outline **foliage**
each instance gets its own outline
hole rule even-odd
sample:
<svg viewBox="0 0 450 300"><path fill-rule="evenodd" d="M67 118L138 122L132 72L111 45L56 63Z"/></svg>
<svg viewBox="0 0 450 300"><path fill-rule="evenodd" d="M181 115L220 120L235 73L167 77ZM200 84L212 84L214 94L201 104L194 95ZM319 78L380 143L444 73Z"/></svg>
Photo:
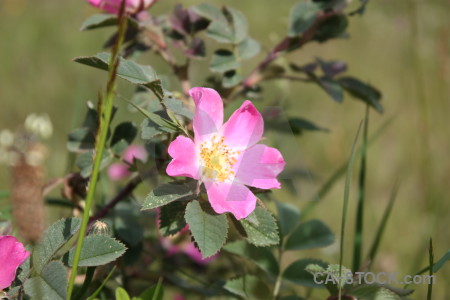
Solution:
<svg viewBox="0 0 450 300"><path fill-rule="evenodd" d="M195 112L190 93L193 65L204 59L210 70L195 81L219 91L229 112L240 106L243 98L265 98L269 80L286 80L316 86L335 102L342 103L348 94L367 107L361 156L360 193L364 193L368 136L368 108L384 113L381 92L366 80L347 74L347 63L337 60L327 61L317 57L302 65L289 55L312 43L325 47L328 42L349 36L347 31L353 15L362 14L368 1L363 1L357 10L346 12L343 1L315 1L297 2L291 10L285 36L260 60L261 43L249 35L250 23L242 12L226 5L220 7L207 3L186 8L177 3L172 13L157 16L144 13L127 14L123 0L119 14L102 13L88 17L81 26L82 31L102 29L114 31L104 46L112 51L73 58L77 63L107 72L106 90L99 93L97 105L88 102L83 124L69 133L66 144L77 169L62 178L65 200L46 202L64 204L71 209L71 214L81 216L61 219L50 226L39 243L29 247L32 255L21 267L16 279L7 292L12 299L27 297L35 299L101 299L134 300L163 299L165 291L181 290L189 296L295 300L308 299L314 289L325 291L331 299L404 299L412 292L385 285L348 283L338 278L363 267L367 271L375 258L396 194L395 188L365 265L361 258L362 242L355 242L354 270L344 268L344 238L353 166L357 156L357 136L347 165L323 187L321 197L342 175L347 174L343 206L339 264L328 263L303 251L334 246L336 235L321 219L310 219L294 205L278 200L278 195L269 189L250 188L257 199L257 205L247 218L238 219L231 213L217 213L201 180L170 177L165 171L171 155L170 145L178 137L193 138ZM324 132L328 130L306 119L298 117L278 118L280 112L275 109L262 112L270 133L299 135L305 131ZM148 62L138 63L144 52L152 52L168 65L173 74L159 74ZM418 272L434 274L449 260L449 252L435 262L431 245L429 266ZM123 167L126 181L112 184L106 175L116 163ZM147 160L135 156L127 157L127 150L139 140L145 143ZM123 79L134 86L135 92L128 98L117 91L116 78ZM116 121L116 112L123 109L118 100L136 114L125 121ZM319 273L322 280L327 273L340 280L334 283L318 283L315 276ZM143 182L149 183L152 188L145 187L147 195L141 199L135 189ZM357 235L362 237L363 207L359 205ZM299 258L288 264L283 260L288 252ZM260 59L253 70L247 70L248 62ZM132 282L135 277L145 283L146 289ZM2 208L0 218L10 219L10 214ZM283 189L290 193L289 183L283 180ZM299 287L307 287L309 292L301 294ZM140 127L130 120L140 118ZM74 283L78 273L83 283ZM179 83L176 87L170 83L173 78Z"/></svg>

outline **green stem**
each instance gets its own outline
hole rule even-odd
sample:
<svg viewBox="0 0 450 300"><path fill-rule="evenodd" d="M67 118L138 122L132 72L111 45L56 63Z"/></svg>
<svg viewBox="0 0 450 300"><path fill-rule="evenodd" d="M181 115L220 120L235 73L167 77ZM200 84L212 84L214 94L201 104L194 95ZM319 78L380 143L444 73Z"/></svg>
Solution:
<svg viewBox="0 0 450 300"><path fill-rule="evenodd" d="M361 148L361 163L360 167L358 187L359 187L358 193L358 197L356 218L355 231L354 243L353 266L353 271L358 271L360 267L362 254L363 230L364 208L365 192L366 170L367 143L368 129L369 107L370 105L366 105L366 110L364 123L363 140Z"/></svg>
<svg viewBox="0 0 450 300"><path fill-rule="evenodd" d="M124 15L125 0L122 2L119 14L119 22L118 35L115 46L113 47L109 67L108 81L105 100L103 103L101 96L99 100L99 127L96 139L93 170L88 188L86 203L79 234L73 263L72 270L68 285L67 296L67 300L71 299L83 244L89 220L91 208L93 205L96 187L98 180L101 162L107 137L108 130L112 115L115 90L115 85L116 73L119 61L119 53L121 45L123 41L127 25L127 19Z"/></svg>
<svg viewBox="0 0 450 300"><path fill-rule="evenodd" d="M277 275L275 284L272 297L273 300L276 300L278 296L281 287L282 277L282 271L281 267L282 259L284 251L284 244L282 240L281 243L278 254L278 260L279 266L278 275Z"/></svg>

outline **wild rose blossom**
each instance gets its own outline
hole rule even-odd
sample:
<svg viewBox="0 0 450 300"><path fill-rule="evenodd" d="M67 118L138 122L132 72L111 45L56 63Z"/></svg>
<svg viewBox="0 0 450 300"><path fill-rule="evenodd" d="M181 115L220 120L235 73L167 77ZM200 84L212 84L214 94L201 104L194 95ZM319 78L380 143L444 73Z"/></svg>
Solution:
<svg viewBox="0 0 450 300"><path fill-rule="evenodd" d="M223 103L221 97L214 89L197 87L190 90L190 95L194 100L196 107L193 122L194 140L184 136L179 136L169 145L168 152L173 159L167 167L166 171L169 176L183 176L193 178L204 183L210 203L215 212L220 213L231 212L238 220L246 217L255 209L257 198L249 189L248 186L264 189L280 189L280 184L276 177L283 170L285 163L281 154L277 149L261 144L257 144L262 138L264 127L263 118L251 101L247 100L233 114L227 122L223 124Z"/></svg>
<svg viewBox="0 0 450 300"><path fill-rule="evenodd" d="M148 159L148 155L144 147L140 145L130 145L125 151L123 157L124 161L132 165L134 159L140 160L144 162ZM131 175L131 173L129 170L129 166L125 163L114 163L110 165L108 171L108 175L112 181L116 181L125 179Z"/></svg>
<svg viewBox="0 0 450 300"><path fill-rule="evenodd" d="M122 0L87 0L90 4L106 12L113 14L118 14ZM146 9L153 4L157 0L125 0L125 9L126 13L131 14L135 14L142 10Z"/></svg>
<svg viewBox="0 0 450 300"><path fill-rule="evenodd" d="M18 268L28 257L31 254L24 247L15 237L11 236L0 236L0 291L10 286L14 279Z"/></svg>

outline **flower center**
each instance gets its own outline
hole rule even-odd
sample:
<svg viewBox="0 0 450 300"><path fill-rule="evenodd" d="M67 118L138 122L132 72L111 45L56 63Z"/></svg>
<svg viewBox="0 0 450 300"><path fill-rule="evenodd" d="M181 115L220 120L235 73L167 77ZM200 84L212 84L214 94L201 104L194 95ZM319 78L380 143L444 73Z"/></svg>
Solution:
<svg viewBox="0 0 450 300"><path fill-rule="evenodd" d="M235 151L229 148L224 142L225 138L223 136L219 139L215 136L213 136L212 140L203 142L200 146L200 155L202 162L202 173L203 177L221 182L231 178L235 173L232 169L233 165L237 162L236 155L241 153L239 151Z"/></svg>

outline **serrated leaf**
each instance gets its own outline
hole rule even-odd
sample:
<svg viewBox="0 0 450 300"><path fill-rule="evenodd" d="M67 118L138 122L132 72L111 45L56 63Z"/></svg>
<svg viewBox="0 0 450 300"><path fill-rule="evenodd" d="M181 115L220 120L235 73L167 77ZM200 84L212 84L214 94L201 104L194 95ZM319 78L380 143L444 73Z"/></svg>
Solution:
<svg viewBox="0 0 450 300"><path fill-rule="evenodd" d="M122 122L115 128L110 144L111 149L114 154L119 155L132 143L135 138L137 134L137 126L132 122Z"/></svg>
<svg viewBox="0 0 450 300"><path fill-rule="evenodd" d="M49 262L61 247L79 230L81 223L80 219L76 218L69 218L67 219L62 219L58 221L49 227L46 231L41 241L35 248L32 255L32 259L34 270L38 273L40 273L45 265Z"/></svg>
<svg viewBox="0 0 450 300"><path fill-rule="evenodd" d="M259 42L249 37L245 39L237 45L238 58L241 59L249 59L253 57L259 53L261 49Z"/></svg>
<svg viewBox="0 0 450 300"><path fill-rule="evenodd" d="M259 223L260 224L256 226L252 223L244 219L240 221L245 230L247 234L247 238L248 242L256 246L268 246L275 245L279 244L280 239L279 236L277 224L275 219L270 212L266 210L261 207L256 207L254 212Z"/></svg>
<svg viewBox="0 0 450 300"><path fill-rule="evenodd" d="M380 102L382 94L374 87L370 85L365 83L358 79L353 77L342 77L337 80L342 86L346 90L353 96L364 101L365 102L376 109L378 112L383 113L384 110Z"/></svg>
<svg viewBox="0 0 450 300"><path fill-rule="evenodd" d="M43 268L42 272L38 276L28 279L25 283L25 293L33 299L48 300L62 300L66 299L67 279L67 272L65 268L61 262L57 261L52 261L47 265Z"/></svg>
<svg viewBox="0 0 450 300"><path fill-rule="evenodd" d="M159 217L159 229L160 233L164 236L169 236L177 233L181 231L187 225L184 218L184 214L186 206L186 203L175 201L177 202L172 202L160 208Z"/></svg>
<svg viewBox="0 0 450 300"><path fill-rule="evenodd" d="M362 300L402 300L402 298L394 292L386 288L374 285L361 285L349 290L348 294Z"/></svg>
<svg viewBox="0 0 450 300"><path fill-rule="evenodd" d="M118 238L132 248L138 246L142 242L144 234L143 229L140 223L138 218L140 213L139 206L133 202L129 201L122 201L115 207L111 215L113 221L113 225L114 231Z"/></svg>
<svg viewBox="0 0 450 300"><path fill-rule="evenodd" d="M124 254L126 250L125 246L121 243L113 238L109 237L105 235L89 235L85 238L82 249L79 263L79 267L87 267L104 265L115 260ZM75 253L75 248L72 248L69 253L65 255L64 259L70 267L72 266Z"/></svg>
<svg viewBox="0 0 450 300"><path fill-rule="evenodd" d="M220 49L215 51L212 57L210 65L210 69L214 72L224 73L225 72L236 69L240 67L240 64L233 52L230 51L225 49Z"/></svg>
<svg viewBox="0 0 450 300"><path fill-rule="evenodd" d="M227 21L221 10L218 7L208 3L201 3L201 4L191 7L192 11L201 16L205 18L210 20L214 20L218 21L225 22Z"/></svg>
<svg viewBox="0 0 450 300"><path fill-rule="evenodd" d="M185 216L186 221L190 229L195 241L201 251L203 259L209 257L217 253L225 243L228 231L228 222L225 214L219 215L215 214L211 211L207 211L203 209L198 201L194 200L187 205Z"/></svg>
<svg viewBox="0 0 450 300"><path fill-rule="evenodd" d="M145 199L143 203L142 210L151 209L163 206L171 202L176 201L184 201L193 199L197 196L194 192L194 188L195 182L186 183L184 182L169 182L161 185L155 188Z"/></svg>
<svg viewBox="0 0 450 300"><path fill-rule="evenodd" d="M325 247L333 244L335 240L334 235L328 227L324 223L319 220L310 220L299 225L299 227L291 234L286 242L285 247L286 250L301 250L317 248Z"/></svg>
<svg viewBox="0 0 450 300"><path fill-rule="evenodd" d="M249 275L229 280L225 283L224 288L228 291L245 299L263 299L268 295L269 291L267 287L263 281L259 278L255 276Z"/></svg>
<svg viewBox="0 0 450 300"><path fill-rule="evenodd" d="M320 288L322 286L314 281L314 277L308 270L307 272L307 267L311 265L317 265L323 268L327 268L328 264L318 259L313 259L307 258L305 259L301 259L294 262L287 267L283 273L283 278L299 285L304 286L316 288Z"/></svg>
<svg viewBox="0 0 450 300"><path fill-rule="evenodd" d="M143 85L149 88L161 99L165 96L162 88L160 79L157 76L155 71L150 66L137 64L135 61L128 60L119 57L119 64L116 75L132 83L136 84ZM102 52L93 56L77 57L73 61L86 65L99 69L107 71L109 70L110 53Z"/></svg>
<svg viewBox="0 0 450 300"><path fill-rule="evenodd" d="M288 36L293 37L298 36L302 34L312 26L316 20L318 16L318 14L321 10L319 5L313 2L301 2L296 4L291 11L289 25Z"/></svg>
<svg viewBox="0 0 450 300"><path fill-rule="evenodd" d="M254 263L263 270L270 274L274 276L278 275L279 271L279 265L274 255L270 249L265 247L256 247L247 243L246 241L241 240L226 244L224 247L224 250L244 258L248 259Z"/></svg>
<svg viewBox="0 0 450 300"><path fill-rule="evenodd" d="M278 221L280 228L280 232L283 236L287 236L291 232L294 230L300 221L300 212L298 208L288 203L281 202L277 200L276 205L278 213Z"/></svg>

